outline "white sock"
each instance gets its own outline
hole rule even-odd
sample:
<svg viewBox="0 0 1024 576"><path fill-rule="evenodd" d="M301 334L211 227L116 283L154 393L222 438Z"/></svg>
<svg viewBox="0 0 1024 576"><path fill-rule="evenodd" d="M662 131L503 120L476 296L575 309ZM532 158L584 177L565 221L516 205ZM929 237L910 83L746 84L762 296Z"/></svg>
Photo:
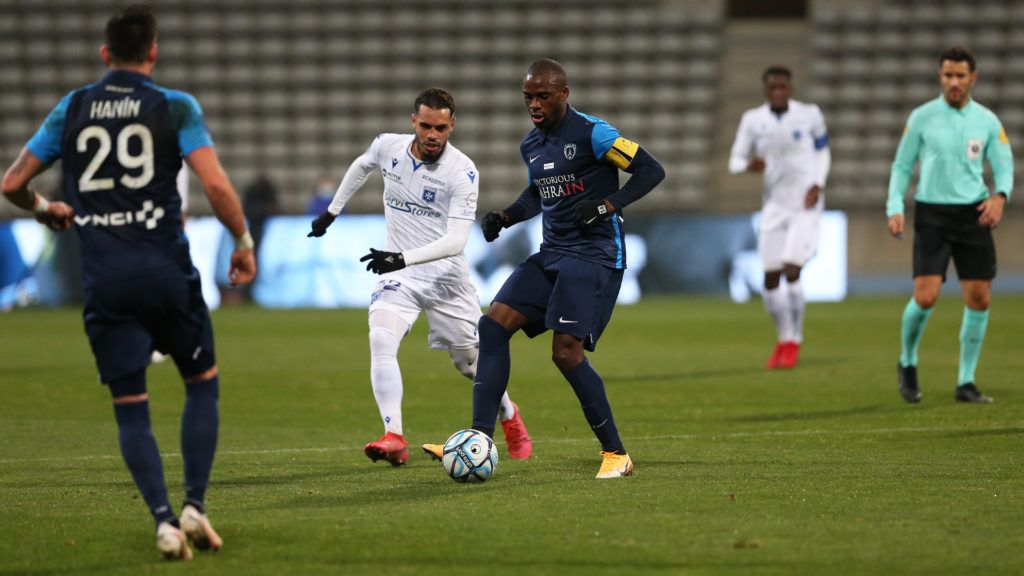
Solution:
<svg viewBox="0 0 1024 576"><path fill-rule="evenodd" d="M779 342L787 342L791 340L793 331L792 322L792 315L789 310L789 304L787 296L779 286L773 289L765 289L762 295L765 308L775 324L777 332L777 338Z"/></svg>
<svg viewBox="0 0 1024 576"><path fill-rule="evenodd" d="M502 397L499 409L499 417L501 421L506 421L512 419L515 415L515 409L506 390Z"/></svg>
<svg viewBox="0 0 1024 576"><path fill-rule="evenodd" d="M400 341L390 330L372 325L369 332L371 355L371 382L373 391L380 414L385 426L385 432L403 435L401 405L403 393L402 378L397 359L397 354Z"/></svg>
<svg viewBox="0 0 1024 576"><path fill-rule="evenodd" d="M787 294L789 306L789 310L792 320L792 336L790 340L798 343L802 342L802 333L804 320L805 306L805 300L802 285L799 280L787 284Z"/></svg>

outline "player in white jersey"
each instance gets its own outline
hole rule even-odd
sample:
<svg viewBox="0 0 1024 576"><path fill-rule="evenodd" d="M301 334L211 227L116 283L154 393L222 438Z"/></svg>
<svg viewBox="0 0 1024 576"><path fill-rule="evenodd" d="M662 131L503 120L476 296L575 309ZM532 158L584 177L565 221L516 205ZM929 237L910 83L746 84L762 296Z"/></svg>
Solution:
<svg viewBox="0 0 1024 576"><path fill-rule="evenodd" d="M429 88L417 97L411 119L415 134L381 134L349 167L328 209L313 221L310 236L321 237L352 196L377 169L383 175L387 241L384 251L373 249L360 260L368 262L367 269L382 275L371 297L369 311L369 334L371 354L371 384L386 432L379 440L365 445L364 452L374 461L383 459L398 467L408 459L407 443L404 438L401 406L403 383L396 356L401 342L422 310L426 312L430 328L427 345L435 349L447 349L456 368L469 379L475 378L478 349L477 323L481 314L478 296L470 279L467 261L462 253L474 222L480 176L471 159L447 142L455 125L455 105L451 94L439 88ZM533 447L517 407L506 395L502 398L500 415L511 458L528 459Z"/></svg>
<svg viewBox="0 0 1024 576"><path fill-rule="evenodd" d="M801 270L816 252L824 203L823 190L831 162L827 131L823 115L818 106L791 99L792 92L791 73L786 67L772 66L762 74L766 103L743 114L730 154L729 171L734 174L746 171L764 174L764 197L758 237L759 250L765 270L763 300L767 311L774 321L778 335L776 347L766 364L766 368L791 368L797 364L802 337L805 304L800 278ZM788 282L784 291L780 286L783 274Z"/></svg>

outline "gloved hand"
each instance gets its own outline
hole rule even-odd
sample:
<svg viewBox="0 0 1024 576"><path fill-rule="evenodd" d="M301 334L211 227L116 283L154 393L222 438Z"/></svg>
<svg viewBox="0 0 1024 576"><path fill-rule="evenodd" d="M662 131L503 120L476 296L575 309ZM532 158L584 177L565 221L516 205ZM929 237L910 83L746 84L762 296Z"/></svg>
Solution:
<svg viewBox="0 0 1024 576"><path fill-rule="evenodd" d="M577 218L580 224L584 228L598 224L608 218L614 211L612 205L604 200L591 202L582 202L577 204L575 210Z"/></svg>
<svg viewBox="0 0 1024 576"><path fill-rule="evenodd" d="M507 220L502 212L493 211L486 214L482 219L480 224L484 237L487 242L491 242L498 238L501 229L505 227Z"/></svg>
<svg viewBox="0 0 1024 576"><path fill-rule="evenodd" d="M332 224L336 217L336 216L326 210L315 219L314 219L311 225L311 230L307 235L307 237L321 237L325 234L328 227Z"/></svg>
<svg viewBox="0 0 1024 576"><path fill-rule="evenodd" d="M360 262L369 261L366 267L366 271L371 271L377 274L382 274L402 269L406 266L404 256L400 253L381 251L371 248L370 253L360 258Z"/></svg>

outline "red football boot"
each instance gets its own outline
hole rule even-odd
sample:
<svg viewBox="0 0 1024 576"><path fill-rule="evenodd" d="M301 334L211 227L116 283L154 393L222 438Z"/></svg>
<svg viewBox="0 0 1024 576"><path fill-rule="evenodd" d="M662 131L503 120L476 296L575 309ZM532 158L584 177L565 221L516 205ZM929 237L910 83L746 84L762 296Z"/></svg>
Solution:
<svg viewBox="0 0 1024 576"><path fill-rule="evenodd" d="M766 362L765 364L765 368L772 369L780 367L780 360L786 343L778 342L772 354Z"/></svg>
<svg viewBox="0 0 1024 576"><path fill-rule="evenodd" d="M509 456L513 459L527 459L531 456L532 450L532 442L521 416L521 412L517 405L513 402L512 404L515 410L514 416L510 419L501 422L506 440Z"/></svg>
<svg viewBox="0 0 1024 576"><path fill-rule="evenodd" d="M798 362L800 347L800 343L791 341L784 343L778 362L778 367L787 369L795 367Z"/></svg>
<svg viewBox="0 0 1024 576"><path fill-rule="evenodd" d="M385 460L392 464L392 466L400 466L408 460L407 442L404 440L403 436L388 432L377 441L368 443L364 447L364 452L372 461Z"/></svg>

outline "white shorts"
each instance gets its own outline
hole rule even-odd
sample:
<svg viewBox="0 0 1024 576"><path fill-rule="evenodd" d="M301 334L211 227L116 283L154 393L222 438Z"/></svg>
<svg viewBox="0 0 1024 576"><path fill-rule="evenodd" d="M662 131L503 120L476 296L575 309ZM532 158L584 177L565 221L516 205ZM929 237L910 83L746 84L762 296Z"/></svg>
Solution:
<svg viewBox="0 0 1024 576"><path fill-rule="evenodd" d="M433 349L464 349L478 346L477 324L481 314L479 298L471 281L467 277L462 284L445 284L408 277L399 272L389 273L377 283L371 297L369 312L376 310L387 310L396 314L412 327L422 309L426 313L429 325L428 346Z"/></svg>
<svg viewBox="0 0 1024 576"><path fill-rule="evenodd" d="M821 201L817 207L809 210L805 209L796 210L780 207L776 204L768 203L763 208L758 235L758 248L765 271L781 271L786 263L802 267L815 255L820 238L823 207Z"/></svg>

